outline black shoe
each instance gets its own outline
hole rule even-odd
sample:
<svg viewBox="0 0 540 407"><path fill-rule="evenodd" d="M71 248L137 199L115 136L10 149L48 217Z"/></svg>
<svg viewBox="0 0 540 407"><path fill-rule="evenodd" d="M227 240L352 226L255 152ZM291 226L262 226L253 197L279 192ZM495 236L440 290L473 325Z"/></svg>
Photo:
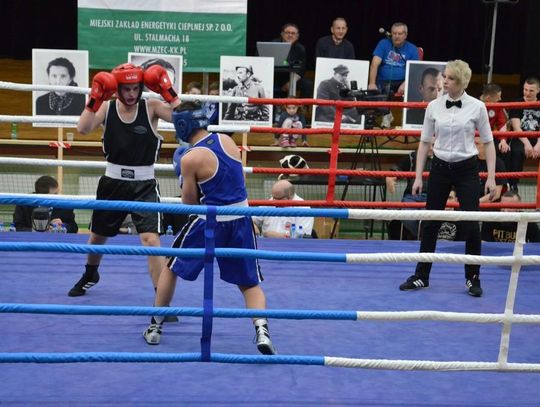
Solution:
<svg viewBox="0 0 540 407"><path fill-rule="evenodd" d="M475 276L471 279L466 279L466 286L468 289L468 294L475 297L481 297L483 293L483 291L481 287L479 277Z"/></svg>
<svg viewBox="0 0 540 407"><path fill-rule="evenodd" d="M429 280L427 279L422 278L415 275L412 275L407 279L405 283L401 284L398 288L403 291L410 290L414 290L422 288L426 288L429 287Z"/></svg>
<svg viewBox="0 0 540 407"><path fill-rule="evenodd" d="M82 296L86 294L86 290L98 283L100 277L98 271L90 272L86 271L81 278L73 287L68 293L68 296L73 297Z"/></svg>

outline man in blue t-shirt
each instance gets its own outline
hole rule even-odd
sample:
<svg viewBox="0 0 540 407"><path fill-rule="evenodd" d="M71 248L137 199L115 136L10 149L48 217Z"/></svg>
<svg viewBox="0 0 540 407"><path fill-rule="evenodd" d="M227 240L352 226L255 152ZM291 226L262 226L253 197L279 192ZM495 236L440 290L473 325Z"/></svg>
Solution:
<svg viewBox="0 0 540 407"><path fill-rule="evenodd" d="M409 60L419 60L419 55L417 47L406 40L408 32L407 25L401 22L397 22L392 25L390 36L379 41L374 51L370 69L368 89L373 90L378 90L383 93L388 93L391 91L395 93L404 93L404 86L406 62Z"/></svg>

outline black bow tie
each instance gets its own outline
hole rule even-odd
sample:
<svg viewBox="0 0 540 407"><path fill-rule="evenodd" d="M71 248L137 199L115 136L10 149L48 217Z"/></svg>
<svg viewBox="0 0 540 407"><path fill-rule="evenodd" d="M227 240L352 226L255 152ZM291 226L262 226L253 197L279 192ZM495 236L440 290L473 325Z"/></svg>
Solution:
<svg viewBox="0 0 540 407"><path fill-rule="evenodd" d="M462 106L462 101L460 100L454 101L446 100L446 108L451 108L452 106L456 106L457 108L461 108Z"/></svg>

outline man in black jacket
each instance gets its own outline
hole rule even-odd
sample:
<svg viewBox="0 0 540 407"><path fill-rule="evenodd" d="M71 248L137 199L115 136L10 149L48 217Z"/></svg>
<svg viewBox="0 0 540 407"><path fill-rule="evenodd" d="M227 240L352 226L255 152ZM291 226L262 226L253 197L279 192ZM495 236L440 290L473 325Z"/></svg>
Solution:
<svg viewBox="0 0 540 407"><path fill-rule="evenodd" d="M78 226L75 220L75 215L73 209L62 209L50 208L49 213L50 227L61 227L63 224L66 228L67 233L78 233ZM32 214L35 208L36 207L17 205L13 215L13 221L17 231L32 231ZM39 194L58 194L58 183L52 176L42 176L36 180L34 193Z"/></svg>
<svg viewBox="0 0 540 407"><path fill-rule="evenodd" d="M274 93L274 97L284 97L291 96L296 97L296 95L290 95L289 86L290 88L290 71L294 69L294 78L296 82L296 87L300 92L300 96L304 98L309 98L313 96L313 82L305 77L306 63L307 60L305 47L298 41L300 34L299 27L293 23L286 23L282 28L279 38L273 40L273 42L287 42L291 44L291 48L287 57L287 66L281 69L279 68L275 71L274 80L275 86Z"/></svg>

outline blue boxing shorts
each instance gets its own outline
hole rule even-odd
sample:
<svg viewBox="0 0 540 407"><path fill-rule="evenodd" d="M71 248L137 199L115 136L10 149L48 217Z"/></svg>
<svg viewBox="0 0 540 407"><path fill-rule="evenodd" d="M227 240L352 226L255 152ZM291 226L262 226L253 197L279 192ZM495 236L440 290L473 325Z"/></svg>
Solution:
<svg viewBox="0 0 540 407"><path fill-rule="evenodd" d="M217 222L215 232L215 248L233 248L256 249L256 239L251 218L246 216L236 219ZM250 287L258 285L263 279L259 266L258 259L241 257L216 258L220 271L220 279L232 284ZM172 248L204 248L204 231L206 220L196 216L192 216L182 229L173 242ZM169 258L168 266L173 272L184 280L195 281L204 267L204 259L200 257L196 258L182 257Z"/></svg>

